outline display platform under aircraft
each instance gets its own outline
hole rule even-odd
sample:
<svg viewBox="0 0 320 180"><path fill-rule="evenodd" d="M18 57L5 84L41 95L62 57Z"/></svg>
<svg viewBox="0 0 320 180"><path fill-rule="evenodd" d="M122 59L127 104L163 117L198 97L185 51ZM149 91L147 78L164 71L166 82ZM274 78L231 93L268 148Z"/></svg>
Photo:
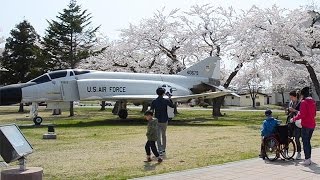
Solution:
<svg viewBox="0 0 320 180"><path fill-rule="evenodd" d="M36 112L37 106L38 102L47 102L47 108L52 109L58 109L64 107L68 107L71 101L89 101L93 100L106 101L118 101L123 103L130 102L137 104L151 101L157 97L155 92L158 87L163 87L168 92L172 94L171 99L176 102L184 102L198 98L209 99L218 97L233 93L229 91L221 89L215 92L206 92L219 85L220 71L220 57L209 57L201 61L175 75L162 74L115 72L107 72L92 70L86 70L70 69L54 71L44 74L26 83L15 84L6 86L0 88L0 105L9 105L19 103L25 103L32 102L33 106L32 110ZM128 115L127 110L120 105L118 111L119 117L125 119ZM41 124L42 118L35 112L33 119L35 124Z"/></svg>

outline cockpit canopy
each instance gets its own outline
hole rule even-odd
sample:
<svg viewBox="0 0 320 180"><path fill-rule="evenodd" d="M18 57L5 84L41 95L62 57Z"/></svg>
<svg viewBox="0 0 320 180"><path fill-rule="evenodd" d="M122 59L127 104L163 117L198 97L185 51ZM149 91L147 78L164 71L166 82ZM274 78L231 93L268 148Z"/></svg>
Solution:
<svg viewBox="0 0 320 180"><path fill-rule="evenodd" d="M92 72L89 70L71 69L69 70L59 70L50 72L42 75L30 81L30 82L34 82L38 84L48 82L54 79L66 77L70 76L75 76L88 73Z"/></svg>

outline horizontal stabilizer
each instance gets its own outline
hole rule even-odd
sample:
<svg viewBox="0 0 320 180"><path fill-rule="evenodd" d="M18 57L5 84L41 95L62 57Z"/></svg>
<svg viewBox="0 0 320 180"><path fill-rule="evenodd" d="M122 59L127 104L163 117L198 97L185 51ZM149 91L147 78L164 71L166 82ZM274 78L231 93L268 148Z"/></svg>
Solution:
<svg viewBox="0 0 320 180"><path fill-rule="evenodd" d="M229 91L231 90L226 89L222 86L220 86L222 85L218 86L211 84L203 82L201 82L207 85L215 88L221 91L230 92L228 93L234 96L239 97L241 97L239 95L234 92Z"/></svg>
<svg viewBox="0 0 320 180"><path fill-rule="evenodd" d="M185 102L190 100L193 99L201 98L204 99L211 99L227 95L227 94L231 94L231 92L229 91L221 91L217 92L211 92L198 94L194 94L185 96L172 96L171 99L175 101L183 101L181 102L185 101Z"/></svg>

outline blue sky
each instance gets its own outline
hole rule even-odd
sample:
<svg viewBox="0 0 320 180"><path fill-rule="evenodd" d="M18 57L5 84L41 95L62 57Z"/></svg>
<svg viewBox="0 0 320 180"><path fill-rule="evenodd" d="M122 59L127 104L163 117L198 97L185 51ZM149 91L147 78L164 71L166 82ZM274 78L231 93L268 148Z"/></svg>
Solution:
<svg viewBox="0 0 320 180"><path fill-rule="evenodd" d="M308 4L316 3L320 1L320 0L241 0L77 0L78 4L81 4L84 9L88 9L88 12L92 13L94 26L101 25L100 31L111 39L116 39L119 34L117 30L128 27L129 23L137 23L143 18L151 17L155 11L164 7L168 10L176 8L183 10L188 10L191 5L196 4L214 3L225 7L232 6L236 9L247 9L254 5L261 7L271 7L274 3L281 7L291 9ZM0 36L8 37L12 28L17 24L25 19L29 21L40 35L43 36L48 24L46 20L54 19L62 9L66 7L70 0L5 0L1 2L0 11Z"/></svg>

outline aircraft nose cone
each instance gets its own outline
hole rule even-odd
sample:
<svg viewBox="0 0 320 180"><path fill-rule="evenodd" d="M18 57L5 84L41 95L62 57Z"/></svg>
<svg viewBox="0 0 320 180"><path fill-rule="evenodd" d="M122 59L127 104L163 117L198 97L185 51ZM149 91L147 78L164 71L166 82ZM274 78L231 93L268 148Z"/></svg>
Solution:
<svg viewBox="0 0 320 180"><path fill-rule="evenodd" d="M13 104L20 103L22 99L22 87L20 85L16 84L17 85L13 85L5 86L0 88L0 105L9 105Z"/></svg>

